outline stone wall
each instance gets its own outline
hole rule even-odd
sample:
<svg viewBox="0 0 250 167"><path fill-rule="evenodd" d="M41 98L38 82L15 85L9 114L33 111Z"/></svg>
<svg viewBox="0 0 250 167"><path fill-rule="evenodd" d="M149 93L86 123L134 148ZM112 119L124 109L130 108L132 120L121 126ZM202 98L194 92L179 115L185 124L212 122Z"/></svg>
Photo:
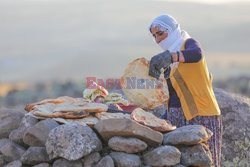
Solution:
<svg viewBox="0 0 250 167"><path fill-rule="evenodd" d="M22 112L4 109L0 109L0 167L5 165L14 167L23 166L31 166L42 167L53 166L57 167L92 166L108 166L183 166L193 165L200 166L207 166L211 165L211 155L205 143L208 137L203 137L211 135L210 131L200 126L190 126L179 128L169 133L165 134L158 132L137 123L131 120L123 119L104 120L100 122L94 127L82 126L74 124L60 124L51 119L39 120ZM215 94L222 112L223 124L223 129L222 166L228 167L239 166L248 166L250 163L250 127L249 123L250 117L250 99L236 95L230 94L219 89L215 89ZM204 135L199 138L194 138L197 134L193 132L198 132ZM188 137L183 138L185 132Z"/></svg>
<svg viewBox="0 0 250 167"><path fill-rule="evenodd" d="M47 167L51 166L56 167L125 167L158 166L188 166L192 165L197 166L212 166L211 154L205 142L213 135L211 131L201 126L186 126L164 134L147 127L127 118L121 119L107 119L99 121L94 127L72 123L60 124L52 119L39 120L31 115L25 115L17 111L1 109L0 114L0 166L9 167L33 166L38 167Z"/></svg>

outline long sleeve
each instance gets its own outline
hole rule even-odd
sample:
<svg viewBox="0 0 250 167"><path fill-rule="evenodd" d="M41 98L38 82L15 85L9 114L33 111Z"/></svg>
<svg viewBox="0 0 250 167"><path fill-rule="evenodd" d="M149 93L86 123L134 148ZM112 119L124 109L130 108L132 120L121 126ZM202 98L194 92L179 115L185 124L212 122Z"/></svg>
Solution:
<svg viewBox="0 0 250 167"><path fill-rule="evenodd" d="M185 63L194 63L200 61L202 57L202 50L199 43L195 40L192 38L191 38L187 40L185 44L185 50L182 51L183 54L185 59Z"/></svg>
<svg viewBox="0 0 250 167"><path fill-rule="evenodd" d="M185 50L182 51L183 54L185 59L185 63L194 63L200 61L202 57L202 51L200 46L198 42L192 38L191 38L187 40L185 44ZM169 107L172 108L176 108L181 107L180 99L179 98L176 92L173 87L171 82L169 78L170 72L171 71L170 66L165 72L165 78L168 78L167 80L167 81L169 92L170 97L169 102Z"/></svg>

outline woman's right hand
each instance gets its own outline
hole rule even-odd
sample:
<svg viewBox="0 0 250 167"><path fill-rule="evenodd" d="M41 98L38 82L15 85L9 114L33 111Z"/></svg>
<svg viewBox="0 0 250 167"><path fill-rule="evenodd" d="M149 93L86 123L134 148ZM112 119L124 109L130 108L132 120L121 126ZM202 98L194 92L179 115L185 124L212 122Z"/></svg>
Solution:
<svg viewBox="0 0 250 167"><path fill-rule="evenodd" d="M172 58L171 53L167 50L163 52L156 55L151 58L150 62L149 75L153 77L158 79L159 78L161 73L161 69L164 68L164 69L169 67L172 62Z"/></svg>

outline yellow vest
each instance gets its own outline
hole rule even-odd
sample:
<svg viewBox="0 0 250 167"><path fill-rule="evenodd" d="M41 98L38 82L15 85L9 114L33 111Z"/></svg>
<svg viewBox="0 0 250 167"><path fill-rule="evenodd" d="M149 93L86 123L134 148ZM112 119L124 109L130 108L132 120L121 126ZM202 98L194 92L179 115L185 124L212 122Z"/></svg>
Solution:
<svg viewBox="0 0 250 167"><path fill-rule="evenodd" d="M207 116L220 115L220 110L215 96L213 91L212 84L212 77L210 76L204 56L202 58L199 62L193 63L182 63L180 62L177 68L171 70L170 75L170 79L175 90L180 100L181 106L184 113L186 120L190 120L196 116ZM185 42L181 49L184 50Z"/></svg>

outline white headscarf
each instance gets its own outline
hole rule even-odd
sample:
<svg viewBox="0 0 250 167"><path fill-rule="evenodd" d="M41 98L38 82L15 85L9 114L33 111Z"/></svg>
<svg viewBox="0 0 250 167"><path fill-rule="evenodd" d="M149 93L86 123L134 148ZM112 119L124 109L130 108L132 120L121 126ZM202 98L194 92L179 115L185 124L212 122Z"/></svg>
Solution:
<svg viewBox="0 0 250 167"><path fill-rule="evenodd" d="M180 51L182 45L184 41L188 38L190 38L189 34L183 30L180 29L180 25L177 22L172 16L168 15L160 15L154 19L150 25L149 29L151 29L153 27L157 27L159 30L164 31L168 33L168 36L158 44L164 51L167 50L168 50L171 52L175 52Z"/></svg>

